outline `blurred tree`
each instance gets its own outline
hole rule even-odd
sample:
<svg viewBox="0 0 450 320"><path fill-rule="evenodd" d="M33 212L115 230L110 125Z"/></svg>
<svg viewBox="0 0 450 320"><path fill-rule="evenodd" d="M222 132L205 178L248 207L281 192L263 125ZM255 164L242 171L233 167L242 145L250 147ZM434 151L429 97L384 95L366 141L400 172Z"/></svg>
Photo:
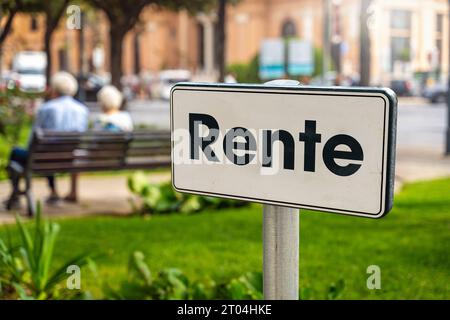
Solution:
<svg viewBox="0 0 450 320"><path fill-rule="evenodd" d="M52 62L51 39L54 31L57 27L62 16L68 4L69 0L58 0L46 1L44 0L39 2L42 7L42 10L45 14L46 20L44 38L44 46L47 57L46 78L48 83L50 78Z"/></svg>
<svg viewBox="0 0 450 320"><path fill-rule="evenodd" d="M0 4L0 76L2 73L2 60L3 44L6 39L12 28L12 24L17 12L19 11L22 4L21 0L3 0ZM1 22L2 20L6 21L2 25Z"/></svg>
<svg viewBox="0 0 450 320"><path fill-rule="evenodd" d="M117 0L111 0L107 1L101 0L86 0L95 7L102 10L106 15L110 24L109 36L110 40L110 61L111 81L114 86L121 88L120 80L122 75L122 59L123 53L122 44L125 36L136 24L139 20L139 16L144 8L149 5L154 5L158 7L176 10L185 9L192 13L208 9L215 3L215 0L192 0L188 1L182 0L129 0L125 1Z"/></svg>
<svg viewBox="0 0 450 320"><path fill-rule="evenodd" d="M370 37L369 32L368 21L370 14L369 9L371 4L371 0L361 0L360 26L360 86L369 86L370 82L370 63L371 59L370 46Z"/></svg>
<svg viewBox="0 0 450 320"><path fill-rule="evenodd" d="M217 8L217 34L215 46L216 46L216 58L219 74L218 81L223 82L225 77L226 67L226 31L227 9L227 4L235 5L242 0L217 0L211 1Z"/></svg>
<svg viewBox="0 0 450 320"><path fill-rule="evenodd" d="M217 17L218 15L217 30L216 44L217 52L217 64L219 72L219 77L218 82L224 82L225 75L226 55L225 50L226 52L226 8L227 0L218 0L218 10Z"/></svg>
<svg viewBox="0 0 450 320"><path fill-rule="evenodd" d="M45 16L44 48L47 56L46 78L48 83L50 76L52 63L51 40L53 33L57 27L62 16L70 0L54 0L50 1L44 0L18 0L22 2L21 3L19 11L30 13L43 13Z"/></svg>
<svg viewBox="0 0 450 320"><path fill-rule="evenodd" d="M0 21L5 20L4 24L0 26L0 48L6 39L8 35L11 30L13 20L16 14L19 10L21 5L21 0L3 0L0 4Z"/></svg>

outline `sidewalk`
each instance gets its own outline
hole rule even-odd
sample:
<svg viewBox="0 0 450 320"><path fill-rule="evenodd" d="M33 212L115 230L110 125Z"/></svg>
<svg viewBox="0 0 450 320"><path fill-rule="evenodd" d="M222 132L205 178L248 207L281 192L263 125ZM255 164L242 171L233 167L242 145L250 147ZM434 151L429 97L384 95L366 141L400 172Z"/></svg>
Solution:
<svg viewBox="0 0 450 320"><path fill-rule="evenodd" d="M33 183L33 194L36 200L41 200L43 211L48 217L68 216L73 217L78 217L90 215L125 215L131 213L131 206L129 201L132 195L128 189L127 184L127 180L128 174L118 175L107 176L99 175L81 175L79 179L78 191L79 203L76 204L63 202L58 206L49 206L45 205L45 200L48 195L47 179L43 178L34 178ZM156 172L148 175L150 183L157 183L170 180L170 172ZM57 179L57 185L59 193L62 196L68 193L70 180L69 177L62 177ZM12 222L15 220L14 213L6 211L3 205L0 208L0 224ZM8 195L10 190L8 181L2 181L0 184L0 199L3 201ZM22 199L22 209L19 211L22 216L26 216L26 204L24 199Z"/></svg>
<svg viewBox="0 0 450 320"><path fill-rule="evenodd" d="M443 177L450 177L450 156L444 157L441 151L434 149L421 149L419 153L416 149L402 148L397 150L396 165L396 183L399 187L403 183L408 182L412 182L420 180L428 180Z"/></svg>
<svg viewBox="0 0 450 320"><path fill-rule="evenodd" d="M48 192L46 180L42 178L35 178L33 182L33 191L36 200L40 200L43 205L44 213L50 217L78 217L92 215L126 215L131 213L131 206L129 202L131 195L127 187L127 174L110 176L94 175L81 175L79 182L79 203L75 204L64 203L58 207L51 207L44 204ZM424 149L419 152L415 149L404 149L397 150L396 176L395 188L398 193L403 183L444 177L450 177L450 157L443 157L441 153L433 149L428 150ZM148 175L150 182L156 183L170 180L170 172L159 172ZM2 207L0 211L0 224L14 222L14 214L8 212ZM67 194L69 187L69 180L67 176L57 180L59 190L61 195ZM2 181L0 185L0 199L5 199L9 192L9 186L7 181ZM21 215L25 215L25 210L21 209ZM23 200L23 209L26 204Z"/></svg>

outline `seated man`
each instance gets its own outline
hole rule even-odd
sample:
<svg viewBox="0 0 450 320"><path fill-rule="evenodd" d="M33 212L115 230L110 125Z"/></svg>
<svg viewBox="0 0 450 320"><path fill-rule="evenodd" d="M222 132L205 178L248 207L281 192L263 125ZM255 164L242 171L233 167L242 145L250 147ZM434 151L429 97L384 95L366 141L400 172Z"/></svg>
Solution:
<svg viewBox="0 0 450 320"><path fill-rule="evenodd" d="M73 98L77 91L78 87L76 79L70 74L66 72L59 72L52 76L50 84L49 100L41 105L38 109L33 127L33 130L37 128L52 131L85 131L88 126L88 111L87 107ZM28 153L26 149L16 147L12 151L10 157L10 163L17 163L24 167L27 163ZM53 205L59 201L59 197L56 188L54 176L47 176L51 194L46 202ZM18 196L14 193L19 183L17 179L11 179L13 194L10 198L7 204L8 209L18 204ZM74 187L75 183L72 180L72 189L71 194L67 197L72 198L75 193ZM76 179L73 175L71 179Z"/></svg>

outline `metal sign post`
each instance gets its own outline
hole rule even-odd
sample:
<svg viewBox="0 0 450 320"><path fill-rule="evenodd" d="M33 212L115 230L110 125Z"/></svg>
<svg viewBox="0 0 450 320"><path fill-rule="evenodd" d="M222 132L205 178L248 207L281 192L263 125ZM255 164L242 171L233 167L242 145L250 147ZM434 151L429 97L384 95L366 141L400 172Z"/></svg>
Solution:
<svg viewBox="0 0 450 320"><path fill-rule="evenodd" d="M280 299L287 300L298 300L299 276L299 209L278 206L264 205L263 210L263 245L264 249L263 262L263 278L264 298L267 300L276 300Z"/></svg>
<svg viewBox="0 0 450 320"><path fill-rule="evenodd" d="M267 300L298 300L299 278L299 209L280 206L263 205L263 282L264 298ZM282 86L291 85L295 86L301 84L297 81L289 80L275 80L264 83L268 85L278 85Z"/></svg>

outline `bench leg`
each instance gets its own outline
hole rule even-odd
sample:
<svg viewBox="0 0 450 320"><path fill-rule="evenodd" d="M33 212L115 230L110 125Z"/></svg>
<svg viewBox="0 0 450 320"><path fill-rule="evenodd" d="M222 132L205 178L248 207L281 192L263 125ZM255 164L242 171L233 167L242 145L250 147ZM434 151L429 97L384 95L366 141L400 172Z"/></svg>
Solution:
<svg viewBox="0 0 450 320"><path fill-rule="evenodd" d="M65 200L69 202L74 202L74 203L78 202L78 173L72 173L70 177L70 190L69 194L65 197Z"/></svg>
<svg viewBox="0 0 450 320"><path fill-rule="evenodd" d="M20 174L18 174L12 171L9 171L8 173L10 181L11 181L11 193L9 197L6 202L6 208L8 211L11 210L16 202L19 201L20 191Z"/></svg>

